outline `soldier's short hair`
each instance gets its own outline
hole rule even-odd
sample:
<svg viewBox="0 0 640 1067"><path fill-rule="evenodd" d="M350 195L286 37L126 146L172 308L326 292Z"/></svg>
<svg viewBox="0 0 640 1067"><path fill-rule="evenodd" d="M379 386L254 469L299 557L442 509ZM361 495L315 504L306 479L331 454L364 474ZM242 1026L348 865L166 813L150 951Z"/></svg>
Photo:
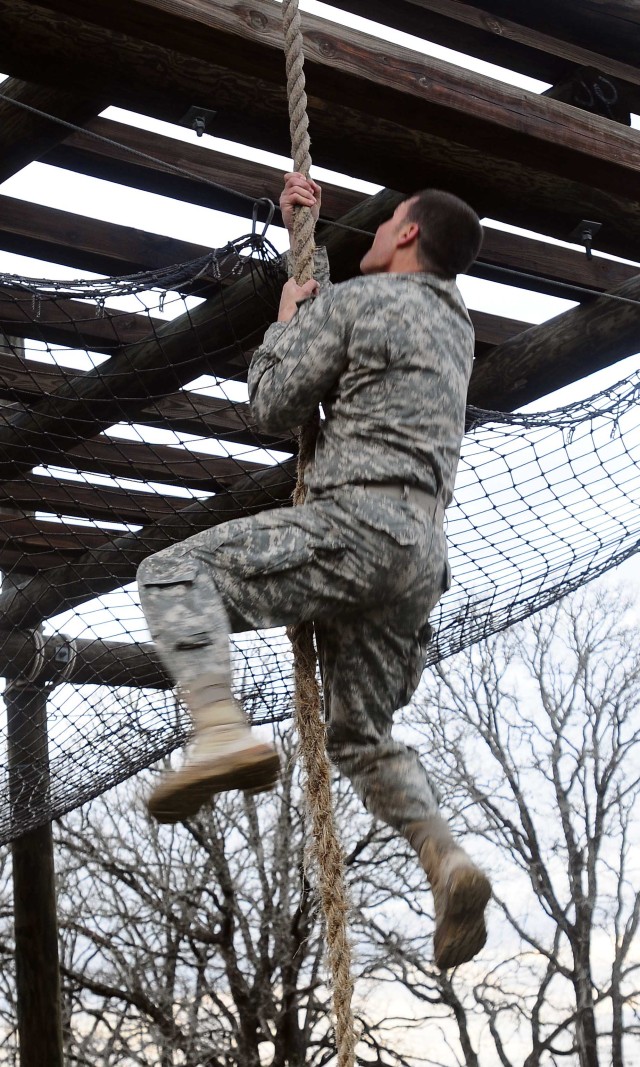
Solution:
<svg viewBox="0 0 640 1067"><path fill-rule="evenodd" d="M468 204L453 194L438 189L429 189L418 192L411 199L406 219L419 224L418 255L426 269L434 269L449 279L467 271L477 257L482 241L483 232L478 216Z"/></svg>

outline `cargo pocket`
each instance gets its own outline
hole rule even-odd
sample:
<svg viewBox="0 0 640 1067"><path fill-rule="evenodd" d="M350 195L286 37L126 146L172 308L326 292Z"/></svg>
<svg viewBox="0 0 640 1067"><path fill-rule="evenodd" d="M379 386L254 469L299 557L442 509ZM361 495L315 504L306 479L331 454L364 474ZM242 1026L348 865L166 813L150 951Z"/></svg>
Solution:
<svg viewBox="0 0 640 1067"><path fill-rule="evenodd" d="M420 629L413 640L408 665L405 690L403 696L402 706L409 703L418 686L425 668L429 646L433 636L433 629L428 621Z"/></svg>
<svg viewBox="0 0 640 1067"><path fill-rule="evenodd" d="M172 563L168 560L155 560L151 557L143 562L138 572L138 581L142 602L152 635L157 640L162 634L162 640L174 650L189 651L212 645L211 632L202 629L206 613L196 584L199 568L197 562L189 561Z"/></svg>
<svg viewBox="0 0 640 1067"><path fill-rule="evenodd" d="M162 571L158 566L158 574L154 574L153 556L147 561L143 562L138 571L138 580L146 588L150 589L158 587L169 587L182 584L187 585L193 585L199 571L197 565L193 563L175 564L169 573L166 562L162 566Z"/></svg>

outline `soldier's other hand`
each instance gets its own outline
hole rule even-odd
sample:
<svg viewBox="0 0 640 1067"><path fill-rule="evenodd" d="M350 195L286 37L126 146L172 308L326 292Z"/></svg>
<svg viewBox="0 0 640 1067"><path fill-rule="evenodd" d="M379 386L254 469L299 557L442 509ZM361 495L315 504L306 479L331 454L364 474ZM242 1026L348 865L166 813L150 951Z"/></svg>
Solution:
<svg viewBox="0 0 640 1067"><path fill-rule="evenodd" d="M297 311L297 307L299 302L317 294L319 290L318 282L312 279L301 286L296 283L294 279L289 279L283 287L278 316L278 322L289 322Z"/></svg>
<svg viewBox="0 0 640 1067"><path fill-rule="evenodd" d="M284 175L285 186L280 197L280 207L285 225L290 234L293 228L294 208L298 206L304 206L310 208L314 219L317 222L319 216L321 203L321 187L315 182L304 177L300 172L289 172Z"/></svg>

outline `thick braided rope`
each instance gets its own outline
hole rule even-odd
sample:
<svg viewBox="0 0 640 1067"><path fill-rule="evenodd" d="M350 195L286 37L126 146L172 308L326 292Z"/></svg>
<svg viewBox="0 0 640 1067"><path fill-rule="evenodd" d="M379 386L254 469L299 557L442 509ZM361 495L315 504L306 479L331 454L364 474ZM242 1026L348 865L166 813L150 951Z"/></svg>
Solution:
<svg viewBox="0 0 640 1067"><path fill-rule="evenodd" d="M289 631L294 653L295 697L295 714L306 777L306 797L312 823L312 852L319 878L320 895L326 920L328 957L332 976L338 1062L338 1067L353 1067L355 1060L355 1033L351 1005L353 985L351 974L351 952L347 933L348 903L345 885L343 852L337 836L332 802L330 773L320 695L317 678L312 624L300 624ZM283 0L283 18L289 111L294 169L308 177L311 165L310 144L303 64L303 41L297 0ZM292 249L295 278L300 285L313 277L314 237L314 220L310 209L301 207L295 210ZM304 470L315 449L319 420L317 415L302 428L300 436L297 484L294 494L294 504L304 503Z"/></svg>

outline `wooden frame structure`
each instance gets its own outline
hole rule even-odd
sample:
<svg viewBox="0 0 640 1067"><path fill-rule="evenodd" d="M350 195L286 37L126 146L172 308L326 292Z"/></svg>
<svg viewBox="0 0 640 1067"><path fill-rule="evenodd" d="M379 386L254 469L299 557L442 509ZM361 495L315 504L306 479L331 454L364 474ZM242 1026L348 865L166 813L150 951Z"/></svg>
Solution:
<svg viewBox="0 0 640 1067"><path fill-rule="evenodd" d="M632 0L484 1L436 0L338 0L337 7L560 86L560 91L540 96L316 17L303 16L314 162L384 185L386 190L373 198L325 185L323 214L371 232L405 194L430 184L466 197L481 215L564 241L584 218L601 222L596 249L640 261L640 131L625 124L625 112L640 113L639 8ZM266 0L240 5L231 0L0 0L0 68L11 77L0 85L0 178L6 179L33 160L245 216L250 209L239 194L277 198L282 176L272 168L188 144L99 117L109 103L175 123L194 105L216 112L210 132L259 148L289 152L279 4ZM4 347L0 351L0 571L20 566L21 580L0 592L3 642L0 672L13 679L23 677L33 656L31 631L45 618L132 579L136 565L150 551L247 510L287 501L292 483L291 468L248 473L237 461L212 458L196 463L152 444L116 446L98 433L123 412L123 402L110 410L100 373L78 374L72 394L55 368L26 369L24 360ZM478 356L468 399L479 406L509 410L640 350L640 279L636 267L491 228L473 274L545 293L571 296L580 306L536 328L503 316L474 312ZM76 268L107 274L152 269L201 255L200 246L0 196L0 248ZM256 438L246 408L198 396L188 405L175 385L195 377L181 334L164 334L174 365L163 399L151 405L135 389L136 374L154 357L144 340L119 363L119 336L107 317L94 322L96 344L111 336L110 360L126 411L137 423L243 441ZM32 474L34 453L44 461L62 449L75 469L116 475L136 469L140 477L218 492L177 512L162 496L77 485ZM148 648L105 642L79 642L70 680L167 686L167 680ZM139 534L49 530L32 515L35 510L142 524ZM354 275L366 236L326 226L324 235L336 280ZM241 278L225 292L225 309L250 332L249 281ZM215 293L196 311L197 324L219 351L224 345ZM34 1038L33 1014L23 1031L22 1065L62 1062ZM29 337L30 326L7 300L0 302L0 324L9 337ZM57 639L46 643L40 679L55 681L64 662ZM72 305L40 328L53 343L65 343ZM91 428L77 416L77 394L89 405L100 400L101 422ZM600 77L614 88L617 111L594 90ZM222 361L200 369L220 376L240 369ZM27 456L17 438L28 427L32 449ZM135 341L136 321L118 325ZM294 452L292 441L278 441L278 447ZM225 186L217 191L198 178Z"/></svg>

